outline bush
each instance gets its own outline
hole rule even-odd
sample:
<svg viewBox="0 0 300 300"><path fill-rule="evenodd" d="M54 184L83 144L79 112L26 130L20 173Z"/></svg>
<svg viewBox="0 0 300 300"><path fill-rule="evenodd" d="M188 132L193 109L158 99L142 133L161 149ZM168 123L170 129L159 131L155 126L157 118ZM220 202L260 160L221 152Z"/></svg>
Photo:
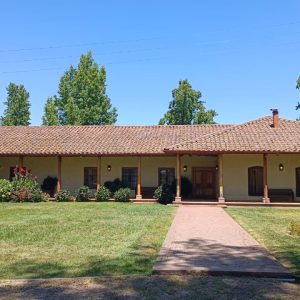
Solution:
<svg viewBox="0 0 300 300"><path fill-rule="evenodd" d="M104 186L101 186L97 192L96 191L95 197L96 195L96 200L99 201L103 202L104 201L108 201L111 195L111 193L109 189Z"/></svg>
<svg viewBox="0 0 300 300"><path fill-rule="evenodd" d="M293 220L293 221L290 222L289 227L289 232L291 235L295 235L300 237L300 223Z"/></svg>
<svg viewBox="0 0 300 300"><path fill-rule="evenodd" d="M167 185L161 185L155 190L154 194L154 198L158 200L160 204L168 204L173 202L175 197L171 186Z"/></svg>
<svg viewBox="0 0 300 300"><path fill-rule="evenodd" d="M66 202L71 201L72 197L70 193L67 189L63 189L61 190L55 194L55 200L59 202Z"/></svg>
<svg viewBox="0 0 300 300"><path fill-rule="evenodd" d="M76 200L76 201L80 202L84 202L89 201L90 197L91 197L91 193L89 187L85 186L80 187L77 191Z"/></svg>
<svg viewBox="0 0 300 300"><path fill-rule="evenodd" d="M27 170L23 168L17 167L16 167L14 171L15 176L12 181L12 185L13 189L11 196L12 201L17 202L37 202L44 201L46 200L46 196L42 192L37 181L37 177L33 176L30 172L30 170Z"/></svg>
<svg viewBox="0 0 300 300"><path fill-rule="evenodd" d="M121 188L114 193L114 197L115 201L120 202L129 202L130 196L130 189L128 188Z"/></svg>
<svg viewBox="0 0 300 300"><path fill-rule="evenodd" d="M7 202L11 200L11 196L13 189L13 187L10 181L5 179L0 179L0 202Z"/></svg>
<svg viewBox="0 0 300 300"><path fill-rule="evenodd" d="M120 179L118 178L117 178L112 181L106 181L104 184L105 187L108 188L111 193L111 196L114 195L115 192L119 190L119 189L124 187Z"/></svg>
<svg viewBox="0 0 300 300"><path fill-rule="evenodd" d="M47 176L43 181L43 184L41 186L42 191L47 193L52 197L53 197L55 192L58 180L56 177Z"/></svg>

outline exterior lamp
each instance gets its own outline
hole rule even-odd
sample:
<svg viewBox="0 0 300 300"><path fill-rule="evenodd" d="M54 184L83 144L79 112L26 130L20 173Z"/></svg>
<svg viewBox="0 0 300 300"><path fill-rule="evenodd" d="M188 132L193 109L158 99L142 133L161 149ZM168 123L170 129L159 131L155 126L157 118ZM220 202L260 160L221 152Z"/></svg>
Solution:
<svg viewBox="0 0 300 300"><path fill-rule="evenodd" d="M186 172L187 172L187 165L184 165L183 167L183 171Z"/></svg>
<svg viewBox="0 0 300 300"><path fill-rule="evenodd" d="M217 170L218 172L219 167L217 164L215 167L216 172Z"/></svg>
<svg viewBox="0 0 300 300"><path fill-rule="evenodd" d="M284 170L284 166L281 162L278 167L279 169L279 171L283 171Z"/></svg>
<svg viewBox="0 0 300 300"><path fill-rule="evenodd" d="M108 165L107 167L107 171L110 172L111 170L111 165Z"/></svg>

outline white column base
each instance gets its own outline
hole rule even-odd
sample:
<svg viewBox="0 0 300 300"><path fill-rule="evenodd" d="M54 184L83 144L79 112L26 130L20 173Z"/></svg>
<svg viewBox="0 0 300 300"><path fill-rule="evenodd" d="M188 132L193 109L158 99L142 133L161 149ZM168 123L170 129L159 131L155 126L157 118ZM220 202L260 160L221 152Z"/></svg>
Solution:
<svg viewBox="0 0 300 300"><path fill-rule="evenodd" d="M219 197L218 200L219 203L225 203L225 198L223 197Z"/></svg>
<svg viewBox="0 0 300 300"><path fill-rule="evenodd" d="M182 199L181 197L177 197L176 195L175 200L174 202L177 203L181 203Z"/></svg>
<svg viewBox="0 0 300 300"><path fill-rule="evenodd" d="M142 198L142 195L136 195L136 199L139 200L143 199Z"/></svg>
<svg viewBox="0 0 300 300"><path fill-rule="evenodd" d="M263 203L270 203L270 198L263 198L262 201L263 199Z"/></svg>

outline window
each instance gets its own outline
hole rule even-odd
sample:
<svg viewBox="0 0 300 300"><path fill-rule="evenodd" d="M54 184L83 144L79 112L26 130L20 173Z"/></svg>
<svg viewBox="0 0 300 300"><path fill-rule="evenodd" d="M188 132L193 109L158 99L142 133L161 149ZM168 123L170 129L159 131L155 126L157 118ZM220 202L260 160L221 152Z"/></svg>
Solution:
<svg viewBox="0 0 300 300"><path fill-rule="evenodd" d="M263 167L257 166L253 167L250 167L248 170L248 192L249 196L263 196Z"/></svg>
<svg viewBox="0 0 300 300"><path fill-rule="evenodd" d="M296 197L300 197L300 167L299 167L297 168L296 169Z"/></svg>
<svg viewBox="0 0 300 300"><path fill-rule="evenodd" d="M175 180L175 168L159 168L159 186L164 184L171 185L172 185Z"/></svg>
<svg viewBox="0 0 300 300"><path fill-rule="evenodd" d="M84 185L89 187L91 189L96 189L97 187L97 168L95 167L85 167L84 170Z"/></svg>
<svg viewBox="0 0 300 300"><path fill-rule="evenodd" d="M129 188L132 190L136 190L137 184L137 168L131 167L126 167L122 169L122 182L124 186Z"/></svg>

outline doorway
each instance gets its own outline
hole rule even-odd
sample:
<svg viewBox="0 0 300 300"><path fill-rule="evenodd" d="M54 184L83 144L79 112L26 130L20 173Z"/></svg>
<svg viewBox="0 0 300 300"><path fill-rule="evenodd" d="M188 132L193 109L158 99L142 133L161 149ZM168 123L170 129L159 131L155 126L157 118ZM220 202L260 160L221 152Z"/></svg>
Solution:
<svg viewBox="0 0 300 300"><path fill-rule="evenodd" d="M192 172L193 174L192 179L193 177L193 197L203 199L216 199L216 169L212 167L211 168L207 167L206 168L200 167L194 167Z"/></svg>

